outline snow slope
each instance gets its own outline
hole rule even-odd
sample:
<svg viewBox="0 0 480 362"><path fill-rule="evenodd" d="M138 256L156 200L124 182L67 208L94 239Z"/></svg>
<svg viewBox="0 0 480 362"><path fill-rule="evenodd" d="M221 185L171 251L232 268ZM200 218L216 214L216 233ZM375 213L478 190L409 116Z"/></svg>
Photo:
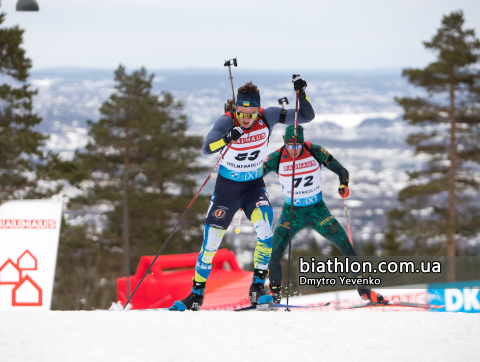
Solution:
<svg viewBox="0 0 480 362"><path fill-rule="evenodd" d="M0 360L7 362L77 361L81 362L108 361L232 361L350 361L354 362L397 361L478 361L478 337L480 333L480 314L442 313L378 313L355 310L338 312L200 312L34 312L0 311Z"/></svg>

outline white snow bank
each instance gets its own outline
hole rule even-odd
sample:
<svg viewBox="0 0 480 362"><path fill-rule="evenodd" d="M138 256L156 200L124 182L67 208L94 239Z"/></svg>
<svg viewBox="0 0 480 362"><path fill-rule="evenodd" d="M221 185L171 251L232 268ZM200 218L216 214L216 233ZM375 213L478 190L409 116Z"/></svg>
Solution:
<svg viewBox="0 0 480 362"><path fill-rule="evenodd" d="M74 361L88 362L129 361L261 361L265 360L284 361L366 361L370 362L401 361L478 361L478 337L480 333L480 314L442 313L376 313L352 311L336 312L182 312L36 312L0 311L0 352L2 361L33 361L37 362Z"/></svg>

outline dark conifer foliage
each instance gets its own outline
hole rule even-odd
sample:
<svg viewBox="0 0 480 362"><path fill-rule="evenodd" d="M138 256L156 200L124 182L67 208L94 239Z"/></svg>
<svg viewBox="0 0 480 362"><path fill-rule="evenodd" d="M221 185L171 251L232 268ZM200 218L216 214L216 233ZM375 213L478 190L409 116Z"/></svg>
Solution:
<svg viewBox="0 0 480 362"><path fill-rule="evenodd" d="M428 97L396 98L397 103L404 109L404 119L411 125L417 126L418 132L410 135L407 139L408 144L414 147L416 155L427 155L429 160L424 169L409 172L409 185L399 192L400 207L389 213L389 238L386 242L393 253L399 252L398 242L403 240L404 250L409 248L413 254L432 254L453 256L460 251L457 247L458 242L476 234L480 228L480 210L477 197L480 190L478 174L480 163L480 102L478 89L480 78L478 67L480 52L480 42L475 36L474 29L464 29L464 17L462 11L457 11L443 17L441 26L431 40L423 44L437 55L437 60L423 69L404 69L403 74L411 84L424 89L428 93ZM450 270L450 278L454 278L454 271Z"/></svg>
<svg viewBox="0 0 480 362"><path fill-rule="evenodd" d="M366 256L375 256L376 254L376 246L374 241L370 240L364 244L363 250L361 251L361 255Z"/></svg>
<svg viewBox="0 0 480 362"><path fill-rule="evenodd" d="M41 149L47 137L38 132L34 131L34 127L43 120L33 112L33 104L32 97L38 92L31 88L27 81L32 63L30 59L26 57L25 51L22 46L24 30L16 26L10 28L0 27L0 73L2 77L0 87L0 202L10 199L29 198L38 198L50 195L57 188L39 187L36 173L38 164L42 162L43 155ZM3 12L0 16L0 26L5 20L5 15Z"/></svg>
<svg viewBox="0 0 480 362"><path fill-rule="evenodd" d="M130 181L128 190L130 233L133 254L137 259L140 255L154 254L165 239L195 193L197 185L193 177L203 170L194 162L201 151L202 137L186 135L187 123L186 115L182 114L183 102L174 99L169 93L164 93L159 97L151 93L153 76L143 68L128 75L121 65L115 72L116 91L100 109L102 116L98 123L89 122L90 128L89 135L92 140L86 147L87 153L78 156L91 166L94 185L86 196L74 201L92 205L105 204L112 207L112 211L108 212L108 231L103 237L108 239L109 243L118 244L122 237L123 198L122 175L125 170L134 167L141 167L149 180L147 187L133 186ZM201 237L200 223L198 212L205 212L205 198L198 201L167 249L171 252L184 252L198 250L198 243L191 249L189 240L194 236Z"/></svg>
<svg viewBox="0 0 480 362"><path fill-rule="evenodd" d="M402 243L397 240L397 232L395 223L390 223L388 232L384 235L385 239L380 243L382 250L382 255L387 256L401 256L409 254L409 250L404 248L402 250Z"/></svg>

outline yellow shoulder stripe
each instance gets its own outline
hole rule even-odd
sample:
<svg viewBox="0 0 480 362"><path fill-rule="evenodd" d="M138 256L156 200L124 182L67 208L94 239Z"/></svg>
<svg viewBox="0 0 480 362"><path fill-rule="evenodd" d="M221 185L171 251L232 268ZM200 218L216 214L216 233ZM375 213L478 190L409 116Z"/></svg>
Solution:
<svg viewBox="0 0 480 362"><path fill-rule="evenodd" d="M307 95L305 95L305 99L311 104L311 103Z"/></svg>
<svg viewBox="0 0 480 362"><path fill-rule="evenodd" d="M212 152L217 150L226 145L225 141L222 139L221 139L217 141L212 143L209 145L210 149Z"/></svg>

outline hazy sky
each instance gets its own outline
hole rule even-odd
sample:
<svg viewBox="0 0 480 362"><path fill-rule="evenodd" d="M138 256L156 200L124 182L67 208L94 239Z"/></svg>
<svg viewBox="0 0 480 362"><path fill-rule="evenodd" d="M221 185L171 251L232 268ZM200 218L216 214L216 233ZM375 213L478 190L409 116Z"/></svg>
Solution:
<svg viewBox="0 0 480 362"><path fill-rule="evenodd" d="M182 1L140 0L38 0L40 13L24 13L15 11L16 0L2 0L1 9L7 13L6 25L19 24L25 31L25 47L36 69L48 67L67 66L113 68L122 63L130 68L144 65L149 69L186 67L213 68L221 67L225 59L237 56L242 69L331 70L383 68L414 66L423 66L433 59L432 53L426 52L421 42L430 39L439 27L443 15L459 9L464 10L467 28L474 28L480 36L480 0L244 0L240 1L216 0Z"/></svg>

